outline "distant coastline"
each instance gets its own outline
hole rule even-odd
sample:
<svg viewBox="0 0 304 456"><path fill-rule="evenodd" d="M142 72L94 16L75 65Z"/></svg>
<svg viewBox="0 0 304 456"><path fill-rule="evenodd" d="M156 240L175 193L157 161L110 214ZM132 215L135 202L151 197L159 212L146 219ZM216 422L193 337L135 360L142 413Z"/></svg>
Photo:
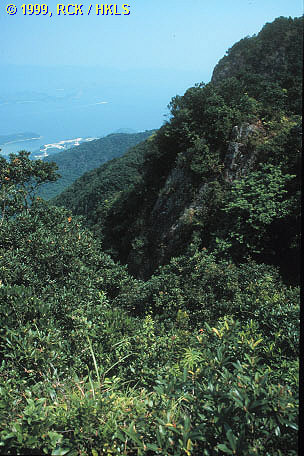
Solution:
<svg viewBox="0 0 304 456"><path fill-rule="evenodd" d="M51 136L38 135L37 133L30 132L16 134L0 135L0 143L1 155L7 156L11 153L16 153L24 148L30 152L30 158L35 159L41 159L46 157L80 145L85 142L93 141L101 138L101 136L95 137L75 137L77 138L58 140L59 139L52 140ZM138 133L138 131L128 128L121 128L109 134L129 134ZM41 140L40 145L36 145L38 140Z"/></svg>
<svg viewBox="0 0 304 456"><path fill-rule="evenodd" d="M52 142L48 142L49 138L45 138L44 136L35 134L33 133L29 134L25 133L13 135L0 135L0 144L1 154L5 155L9 155L11 153L15 153L23 148L23 144L23 143L27 143L24 146L27 149L31 152L31 157L36 159L45 157L56 153L79 145L84 142L92 141L98 139L97 137L87 137L85 138L79 137L71 139L66 139ZM42 145L38 146L37 143L38 140L43 140L46 142Z"/></svg>
<svg viewBox="0 0 304 456"><path fill-rule="evenodd" d="M63 140L58 141L53 143L45 144L41 146L39 151L35 151L31 153L31 157L35 159L40 159L57 153L58 152L77 146L85 142L89 142L98 139L97 137L90 137L84 138L78 137L78 138Z"/></svg>
<svg viewBox="0 0 304 456"><path fill-rule="evenodd" d="M40 147L40 151L46 151L51 148L66 149L68 145L69 146L76 146L82 143L83 142L91 141L99 138L93 137L83 138L79 137L79 138L64 140L59 141L54 143L46 144Z"/></svg>

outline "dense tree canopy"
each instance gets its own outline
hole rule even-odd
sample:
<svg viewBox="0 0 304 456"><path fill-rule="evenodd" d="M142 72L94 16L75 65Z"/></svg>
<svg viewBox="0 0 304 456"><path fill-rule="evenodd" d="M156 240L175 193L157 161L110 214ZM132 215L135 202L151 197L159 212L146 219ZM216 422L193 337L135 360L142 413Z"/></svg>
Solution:
<svg viewBox="0 0 304 456"><path fill-rule="evenodd" d="M5 158L0 156L0 214L2 221L7 217L28 208L33 201L38 188L44 183L57 181L55 180L60 176L56 173L57 167L55 163L43 163L41 160L33 161L29 159L30 153L23 151L17 154L10 154L9 163Z"/></svg>

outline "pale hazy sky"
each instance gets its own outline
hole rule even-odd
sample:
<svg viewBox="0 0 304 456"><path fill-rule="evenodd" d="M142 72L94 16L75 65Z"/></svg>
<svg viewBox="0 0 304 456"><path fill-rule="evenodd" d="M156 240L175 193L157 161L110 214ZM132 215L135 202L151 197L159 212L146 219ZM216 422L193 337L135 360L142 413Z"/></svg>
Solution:
<svg viewBox="0 0 304 456"><path fill-rule="evenodd" d="M205 73L209 72L230 46L243 37L257 33L266 22L270 22L279 16L299 16L303 14L303 0L132 0L117 3L118 12L122 11L121 5L125 3L130 4L130 15L114 16L97 16L95 12L96 3L92 3L91 14L86 15L91 2L83 1L83 15L58 16L56 12L57 0L44 0L53 16L24 15L20 6L26 1L2 0L0 8L0 63L51 65L65 64L98 65L120 69L155 68L178 70L200 70ZM7 15L6 6L12 3L16 5L18 12L14 15Z"/></svg>

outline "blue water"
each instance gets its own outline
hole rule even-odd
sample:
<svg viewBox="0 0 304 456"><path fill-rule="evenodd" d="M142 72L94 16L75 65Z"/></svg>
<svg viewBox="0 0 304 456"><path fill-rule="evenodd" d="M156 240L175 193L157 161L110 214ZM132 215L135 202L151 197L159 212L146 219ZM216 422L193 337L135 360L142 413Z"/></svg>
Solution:
<svg viewBox="0 0 304 456"><path fill-rule="evenodd" d="M77 99L66 99L38 101L34 99L27 102L11 102L0 104L1 134L8 134L32 131L40 135L40 139L9 144L2 146L2 153L14 152L23 148L30 151L38 150L42 145L79 137L100 137L110 133L120 128L132 128L136 130L143 130L153 128L158 128L161 124L161 112L155 112L152 121L153 107L146 110L141 106L140 100L119 100L117 94L107 94L107 97L84 93Z"/></svg>
<svg viewBox="0 0 304 456"><path fill-rule="evenodd" d="M167 106L171 98L178 93L183 94L184 90L201 79L192 73L179 73L172 71L149 70L121 72L113 69L74 67L52 67L0 65L0 135L28 132L34 132L42 137L38 140L11 144L2 147L2 153L14 152L21 149L37 151L42 145L80 137L101 137L122 128L127 128L139 131L158 128L162 125L168 112Z"/></svg>

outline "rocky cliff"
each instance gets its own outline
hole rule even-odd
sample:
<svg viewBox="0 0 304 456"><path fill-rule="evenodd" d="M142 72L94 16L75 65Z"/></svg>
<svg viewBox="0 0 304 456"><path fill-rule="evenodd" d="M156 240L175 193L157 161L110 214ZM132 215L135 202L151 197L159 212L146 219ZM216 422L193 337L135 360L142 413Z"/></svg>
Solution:
<svg viewBox="0 0 304 456"><path fill-rule="evenodd" d="M132 274L145 278L152 274L158 266L165 264L174 256L182 255L196 248L206 248L216 253L225 251L237 262L259 254L266 261L274 263L296 263L293 255L298 237L299 158L301 145L300 109L302 69L301 63L303 18L280 18L266 25L258 35L236 43L214 69L212 80L209 84L199 84L187 90L183 97L175 96L170 103L171 119L137 151L145 154L134 178L124 190L103 202L103 192L96 203L101 209L86 215L91 226L101 234L105 247L115 258L127 264ZM91 194L91 200L97 197Z"/></svg>

